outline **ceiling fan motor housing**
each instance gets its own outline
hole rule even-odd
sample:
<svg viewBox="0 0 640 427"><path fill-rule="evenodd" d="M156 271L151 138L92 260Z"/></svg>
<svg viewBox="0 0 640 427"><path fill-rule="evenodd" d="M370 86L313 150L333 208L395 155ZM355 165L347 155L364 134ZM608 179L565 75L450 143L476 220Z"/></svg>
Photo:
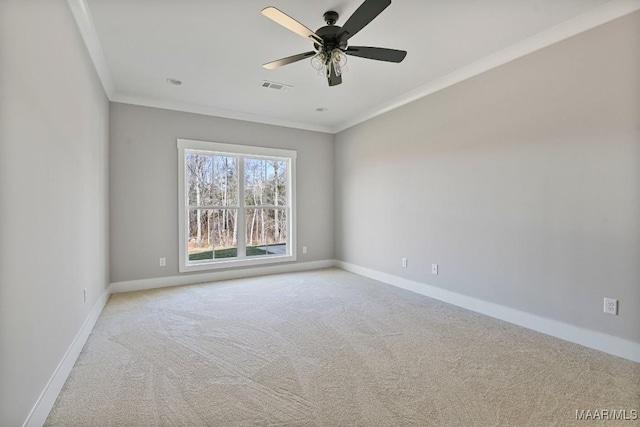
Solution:
<svg viewBox="0 0 640 427"><path fill-rule="evenodd" d="M315 33L322 39L324 43L324 49L328 52L332 51L333 49L337 47L344 51L347 47L347 40L339 40L338 36L341 31L341 27L334 25L329 25L319 28ZM314 43L314 46L317 50L321 48L320 44Z"/></svg>

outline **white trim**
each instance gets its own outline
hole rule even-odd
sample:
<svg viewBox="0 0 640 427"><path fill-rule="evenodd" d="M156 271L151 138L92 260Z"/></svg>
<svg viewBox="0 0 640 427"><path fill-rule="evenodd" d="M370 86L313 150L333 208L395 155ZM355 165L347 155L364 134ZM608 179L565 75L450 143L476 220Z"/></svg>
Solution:
<svg viewBox="0 0 640 427"><path fill-rule="evenodd" d="M297 151L293 150L266 147L235 144L196 140L179 138L177 141L177 147L180 149L185 149L209 151L214 151L218 153L234 155L241 154L256 156L274 157L297 158Z"/></svg>
<svg viewBox="0 0 640 427"><path fill-rule="evenodd" d="M111 291L109 286L102 294L93 307L76 336L50 378L44 389L23 424L23 427L34 427L43 425L55 403L58 396L64 385L94 326L109 298Z"/></svg>
<svg viewBox="0 0 640 427"><path fill-rule="evenodd" d="M214 259L198 261L190 261L187 265L180 264L179 273L185 273L203 271L209 271L223 269L227 269L265 265L283 263L294 262L297 258L293 249L291 255L270 255L245 257L241 255L245 249L242 240L238 240L237 250L238 254L238 258L232 258Z"/></svg>
<svg viewBox="0 0 640 427"><path fill-rule="evenodd" d="M634 12L640 9L640 0L612 0L597 7L464 67L382 104L368 110L334 126L329 126L286 120L248 113L170 100L163 100L150 97L129 95L116 92L95 27L85 0L68 0L81 34L110 101L116 102L212 116L326 133L335 134L363 122L484 72L588 30Z"/></svg>
<svg viewBox="0 0 640 427"><path fill-rule="evenodd" d="M125 292L210 282L267 275L335 267L467 309L476 312L568 341L640 363L640 344L632 341L524 312L422 283L341 261L329 259L324 260L264 267L165 277L111 283L109 287L97 301L24 422L23 427L36 427L44 424L81 351L85 344L111 294Z"/></svg>
<svg viewBox="0 0 640 427"><path fill-rule="evenodd" d="M501 320L587 347L640 363L640 343L635 342L570 324L536 315L454 292L434 286L429 285L342 261L336 261L336 266L350 272L395 286Z"/></svg>
<svg viewBox="0 0 640 427"><path fill-rule="evenodd" d="M347 120L333 128L333 133L337 133L370 119L436 92L536 51L603 24L636 11L640 9L640 0L613 0L557 25L461 68L404 94L394 99L373 108Z"/></svg>
<svg viewBox="0 0 640 427"><path fill-rule="evenodd" d="M144 96L138 96L116 93L109 99L113 102L157 108L205 115L223 118L239 120L270 125L332 134L335 133L333 127L309 123L287 120L237 111L187 103L163 99L165 100Z"/></svg>
<svg viewBox="0 0 640 427"><path fill-rule="evenodd" d="M118 293L143 290L203 283L267 275L319 269L324 268L335 267L336 260L322 260L299 263L281 264L280 265L219 271L207 273L189 274L182 275L118 282L111 283L111 293Z"/></svg>
<svg viewBox="0 0 640 427"><path fill-rule="evenodd" d="M79 30L100 80L107 96L111 101L115 92L115 87L97 31L89 9L85 0L67 0Z"/></svg>

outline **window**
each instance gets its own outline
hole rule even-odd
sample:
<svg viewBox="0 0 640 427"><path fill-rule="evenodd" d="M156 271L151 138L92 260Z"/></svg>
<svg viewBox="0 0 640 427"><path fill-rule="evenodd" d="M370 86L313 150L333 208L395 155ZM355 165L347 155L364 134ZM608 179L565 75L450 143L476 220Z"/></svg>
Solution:
<svg viewBox="0 0 640 427"><path fill-rule="evenodd" d="M295 260L295 151L178 139L179 161L179 206L180 272L250 265L255 265Z"/></svg>

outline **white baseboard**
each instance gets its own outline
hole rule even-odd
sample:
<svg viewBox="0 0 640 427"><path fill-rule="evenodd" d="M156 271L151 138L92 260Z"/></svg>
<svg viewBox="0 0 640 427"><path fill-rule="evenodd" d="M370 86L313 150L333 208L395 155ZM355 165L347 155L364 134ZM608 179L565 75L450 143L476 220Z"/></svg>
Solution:
<svg viewBox="0 0 640 427"><path fill-rule="evenodd" d="M326 260L297 263L284 264L229 270L195 274L185 274L181 275L119 282L115 282L111 284L111 293L117 293L184 285L203 283L242 278L266 275L310 270L331 267L335 266L336 261L332 259Z"/></svg>
<svg viewBox="0 0 640 427"><path fill-rule="evenodd" d="M108 287L103 293L93 307L78 333L52 375L28 416L23 424L23 427L39 427L43 425L52 409L59 394L64 385L94 326L109 298L110 290Z"/></svg>
<svg viewBox="0 0 640 427"><path fill-rule="evenodd" d="M448 303L476 312L536 331L633 361L640 362L640 343L632 341L547 318L461 294L437 287L341 261L336 261L335 266L350 272L389 284Z"/></svg>
<svg viewBox="0 0 640 427"><path fill-rule="evenodd" d="M95 304L78 333L52 375L22 426L25 427L39 427L43 425L49 414L95 324L108 300L111 293L123 292L172 286L207 282L282 273L325 268L335 266L335 260L327 260L242 269L200 274L189 274L182 276L177 276L112 283Z"/></svg>
<svg viewBox="0 0 640 427"><path fill-rule="evenodd" d="M205 273L112 283L95 304L77 335L51 377L24 423L22 427L38 427L43 425L105 305L111 293L124 292L257 276L335 267L398 287L536 331L640 363L640 343L635 342L529 313L404 278L342 261L327 260Z"/></svg>

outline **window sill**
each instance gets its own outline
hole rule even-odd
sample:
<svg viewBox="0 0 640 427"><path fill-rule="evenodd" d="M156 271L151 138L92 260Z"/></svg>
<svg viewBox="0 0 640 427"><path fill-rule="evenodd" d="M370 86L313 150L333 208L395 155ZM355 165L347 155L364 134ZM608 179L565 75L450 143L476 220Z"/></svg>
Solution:
<svg viewBox="0 0 640 427"><path fill-rule="evenodd" d="M277 255L279 256L256 257L223 261L222 260L218 261L192 263L185 265L180 264L179 273L188 272L212 270L236 268L241 267L257 266L296 261L296 255Z"/></svg>

